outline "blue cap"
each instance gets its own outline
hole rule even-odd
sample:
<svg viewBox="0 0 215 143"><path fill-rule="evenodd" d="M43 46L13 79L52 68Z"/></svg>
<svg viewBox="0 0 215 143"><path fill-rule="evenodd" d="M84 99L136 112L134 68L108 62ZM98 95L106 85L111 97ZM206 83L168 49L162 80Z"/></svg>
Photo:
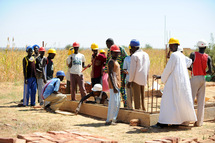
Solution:
<svg viewBox="0 0 215 143"><path fill-rule="evenodd" d="M32 49L34 51L32 47L31 46L27 46L26 51L27 52L30 50L28 49Z"/></svg>
<svg viewBox="0 0 215 143"><path fill-rule="evenodd" d="M65 76L65 75L64 71L58 71L56 74L56 76Z"/></svg>
<svg viewBox="0 0 215 143"><path fill-rule="evenodd" d="M35 48L36 47L40 48L39 45L34 45L31 47Z"/></svg>
<svg viewBox="0 0 215 143"><path fill-rule="evenodd" d="M132 41L131 39L130 46L132 47L136 47L140 46L140 42L138 40L134 39Z"/></svg>

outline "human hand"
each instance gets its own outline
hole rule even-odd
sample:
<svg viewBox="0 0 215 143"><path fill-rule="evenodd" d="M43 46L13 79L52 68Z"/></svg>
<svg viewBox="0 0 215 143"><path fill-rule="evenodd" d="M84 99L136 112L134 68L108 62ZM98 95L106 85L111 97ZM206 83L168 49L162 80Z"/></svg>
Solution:
<svg viewBox="0 0 215 143"><path fill-rule="evenodd" d="M26 78L25 80L25 84L28 84L28 82Z"/></svg>
<svg viewBox="0 0 215 143"><path fill-rule="evenodd" d="M132 87L131 86L131 83L133 82L128 82L127 87L128 88Z"/></svg>

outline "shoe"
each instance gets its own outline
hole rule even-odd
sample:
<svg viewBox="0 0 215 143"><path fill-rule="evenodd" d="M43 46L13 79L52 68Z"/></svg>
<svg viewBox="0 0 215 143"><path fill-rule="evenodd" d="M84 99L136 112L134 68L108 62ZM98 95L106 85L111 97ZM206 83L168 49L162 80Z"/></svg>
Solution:
<svg viewBox="0 0 215 143"><path fill-rule="evenodd" d="M47 106L46 111L52 113L57 113L49 107L48 108Z"/></svg>
<svg viewBox="0 0 215 143"><path fill-rule="evenodd" d="M105 122L105 125L111 125L112 123L112 121L107 121L109 122Z"/></svg>
<svg viewBox="0 0 215 143"><path fill-rule="evenodd" d="M199 127L201 126L196 123L198 122L195 122L193 126L195 127Z"/></svg>
<svg viewBox="0 0 215 143"><path fill-rule="evenodd" d="M19 107L26 107L26 105L20 104L16 105Z"/></svg>
<svg viewBox="0 0 215 143"><path fill-rule="evenodd" d="M50 107L50 104L49 104L44 107L45 110Z"/></svg>

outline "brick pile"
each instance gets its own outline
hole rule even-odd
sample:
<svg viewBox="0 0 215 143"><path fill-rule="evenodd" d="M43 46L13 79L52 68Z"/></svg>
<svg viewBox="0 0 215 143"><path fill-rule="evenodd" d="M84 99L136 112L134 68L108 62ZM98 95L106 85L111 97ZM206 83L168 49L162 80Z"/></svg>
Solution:
<svg viewBox="0 0 215 143"><path fill-rule="evenodd" d="M215 143L215 135L212 136L205 140L199 140L198 142L198 138L183 139L179 140L181 139L178 137L165 137L160 139L156 139L149 141L144 142L147 143Z"/></svg>
<svg viewBox="0 0 215 143"><path fill-rule="evenodd" d="M103 137L92 135L84 132L80 132L75 130L67 130L63 131L57 131L41 132L37 132L30 134L21 134L16 137L18 138L0 138L0 142L3 143L84 143L117 143L117 141L113 140Z"/></svg>

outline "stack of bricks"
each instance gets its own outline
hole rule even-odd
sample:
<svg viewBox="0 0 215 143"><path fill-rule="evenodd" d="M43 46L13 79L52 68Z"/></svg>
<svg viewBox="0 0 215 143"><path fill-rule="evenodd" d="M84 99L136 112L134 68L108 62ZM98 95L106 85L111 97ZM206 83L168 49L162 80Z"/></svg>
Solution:
<svg viewBox="0 0 215 143"><path fill-rule="evenodd" d="M156 139L149 141L144 142L147 143L211 143L215 142L215 135L214 135L210 137L209 138L204 140L199 140L198 142L198 138L182 139L181 141L179 137L165 137L160 139Z"/></svg>
<svg viewBox="0 0 215 143"><path fill-rule="evenodd" d="M92 135L84 132L80 132L75 130L67 130L63 131L58 131L40 132L36 132L32 134L30 134L18 135L17 138L0 138L0 142L3 143L75 143L98 143L117 143L117 141L98 136Z"/></svg>

